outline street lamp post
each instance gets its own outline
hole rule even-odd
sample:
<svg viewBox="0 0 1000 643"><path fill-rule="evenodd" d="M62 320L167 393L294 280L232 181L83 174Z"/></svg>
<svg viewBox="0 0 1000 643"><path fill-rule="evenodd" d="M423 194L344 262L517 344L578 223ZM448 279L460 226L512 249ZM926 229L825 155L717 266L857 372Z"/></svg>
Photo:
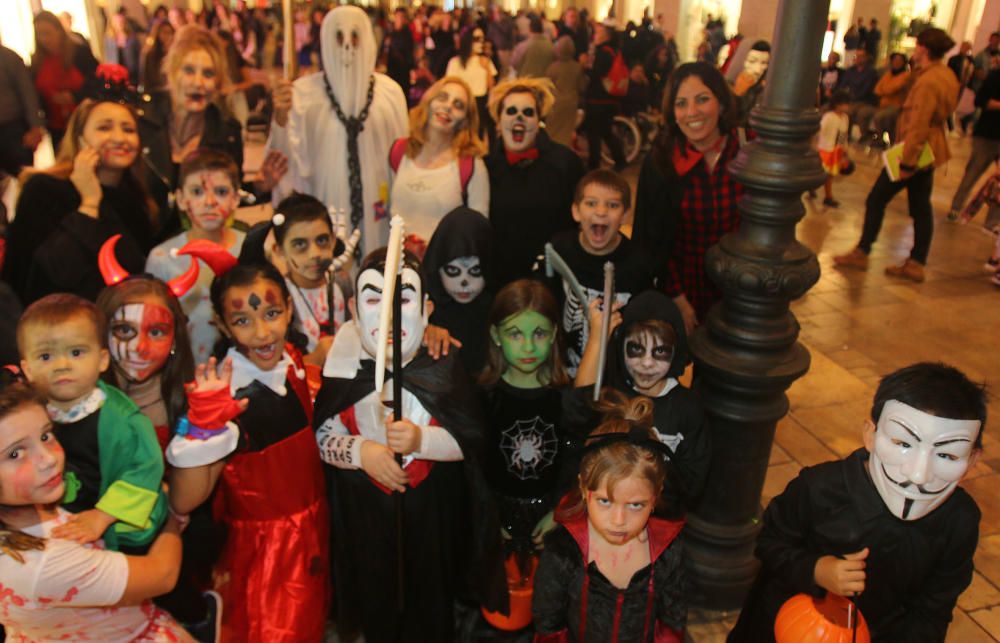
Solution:
<svg viewBox="0 0 1000 643"><path fill-rule="evenodd" d="M797 341L799 326L788 303L800 297L819 279L819 266L815 254L796 240L795 226L805 213L800 195L824 182L825 174L810 141L818 128L819 114L815 106L822 43L830 0L780 0L775 29L775 41L762 105L755 109L749 122L757 137L743 148L728 169L748 189L738 205L742 219L738 230L728 234L707 253L707 270L724 292L723 301L712 308L705 324L694 333L690 342L695 364L695 382L709 417L713 446L708 485L699 506L689 517L687 546L698 589L695 603L714 609L738 609L758 569L752 550L759 527L760 500L776 424L788 412L787 388L809 369L809 352Z"/></svg>

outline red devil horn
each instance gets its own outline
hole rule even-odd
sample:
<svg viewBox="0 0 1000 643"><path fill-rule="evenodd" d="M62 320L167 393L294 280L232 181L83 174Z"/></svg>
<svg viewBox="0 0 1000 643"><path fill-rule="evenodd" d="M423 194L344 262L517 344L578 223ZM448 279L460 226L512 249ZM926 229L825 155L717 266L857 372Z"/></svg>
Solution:
<svg viewBox="0 0 1000 643"><path fill-rule="evenodd" d="M122 235L118 233L106 240L99 251L98 262L98 266L102 276L106 285L110 286L119 283L130 276L130 275L118 262L114 252L116 244Z"/></svg>
<svg viewBox="0 0 1000 643"><path fill-rule="evenodd" d="M178 298L180 298L187 294L197 281L199 276L199 268L197 259L192 257L190 266L186 272L168 281L167 285L171 292Z"/></svg>
<svg viewBox="0 0 1000 643"><path fill-rule="evenodd" d="M212 270L216 276L221 276L237 265L237 259L222 246L208 240L198 239L189 242L177 250L177 254L185 254L203 260Z"/></svg>

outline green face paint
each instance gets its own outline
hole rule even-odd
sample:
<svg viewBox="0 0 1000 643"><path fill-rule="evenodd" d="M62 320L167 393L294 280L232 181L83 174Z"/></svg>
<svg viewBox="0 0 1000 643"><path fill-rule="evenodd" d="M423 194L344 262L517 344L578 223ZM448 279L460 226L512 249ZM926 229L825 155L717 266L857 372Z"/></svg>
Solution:
<svg viewBox="0 0 1000 643"><path fill-rule="evenodd" d="M555 329L553 323L538 312L527 310L507 318L498 326L493 326L494 337L499 341L504 358L508 365L503 377L510 384L524 388L533 388L541 386L537 378L537 369L548 360L555 337Z"/></svg>

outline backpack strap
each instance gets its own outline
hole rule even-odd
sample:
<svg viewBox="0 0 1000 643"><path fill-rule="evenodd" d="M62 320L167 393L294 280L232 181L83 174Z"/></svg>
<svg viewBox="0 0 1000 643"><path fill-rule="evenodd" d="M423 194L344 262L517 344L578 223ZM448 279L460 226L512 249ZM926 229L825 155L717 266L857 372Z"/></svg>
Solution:
<svg viewBox="0 0 1000 643"><path fill-rule="evenodd" d="M397 173L402 160L405 154L408 141L408 137L403 137L394 141L390 149L389 160L390 166L393 172Z"/></svg>
<svg viewBox="0 0 1000 643"><path fill-rule="evenodd" d="M475 156L459 156L459 165L460 181L463 205L468 206L468 186L475 170Z"/></svg>

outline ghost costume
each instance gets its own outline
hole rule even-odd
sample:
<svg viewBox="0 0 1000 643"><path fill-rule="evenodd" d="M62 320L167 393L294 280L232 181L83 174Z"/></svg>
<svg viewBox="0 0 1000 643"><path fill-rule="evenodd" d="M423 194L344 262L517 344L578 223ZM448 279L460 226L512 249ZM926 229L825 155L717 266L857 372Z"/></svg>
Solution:
<svg viewBox="0 0 1000 643"><path fill-rule="evenodd" d="M389 77L374 71L377 51L370 21L363 10L352 6L341 6L329 12L322 23L320 34L324 72L297 79L293 86L293 103L286 128L273 123L267 148L279 150L289 158L289 170L275 191L275 204L293 191L313 195L325 204L349 212L352 226L363 231L359 247L363 255L384 244L388 236L388 219L385 215L389 181L388 155L392 142L408 133L408 118L405 97L399 85ZM360 185L351 186L351 137L332 103L335 99L344 118L362 120L357 138L357 157Z"/></svg>

